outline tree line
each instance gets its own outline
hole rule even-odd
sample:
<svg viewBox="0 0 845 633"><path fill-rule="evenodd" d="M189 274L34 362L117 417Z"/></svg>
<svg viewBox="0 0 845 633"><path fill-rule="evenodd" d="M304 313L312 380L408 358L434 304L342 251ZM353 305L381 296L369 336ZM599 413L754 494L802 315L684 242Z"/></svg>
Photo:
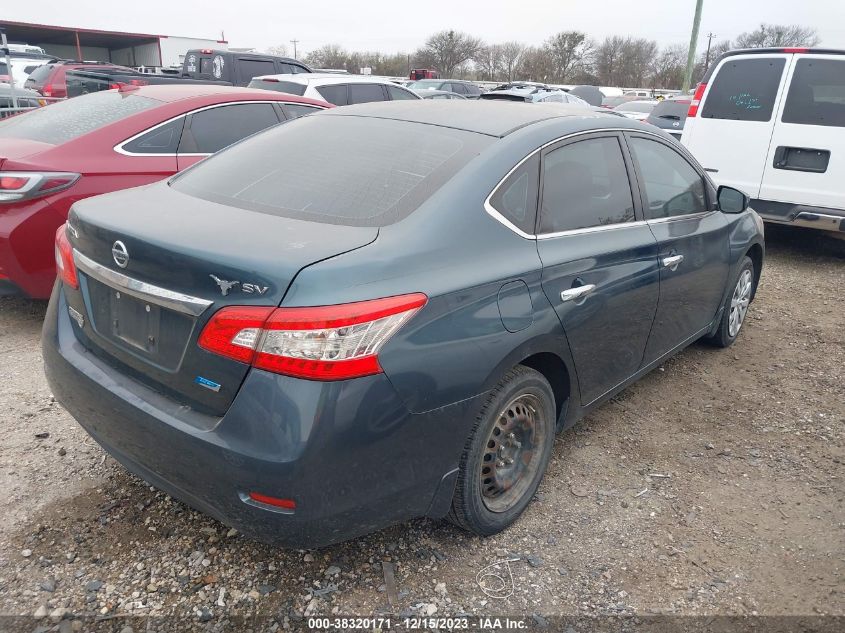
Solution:
<svg viewBox="0 0 845 633"><path fill-rule="evenodd" d="M456 30L446 30L431 35L422 47L411 53L384 54L379 52L349 51L337 44L328 44L307 53L302 59L313 68L343 69L356 74L363 68L371 68L374 75L407 76L411 68L430 68L438 70L442 77L501 82L519 80L558 84L582 84L650 88L677 89L681 87L687 59L687 44L672 44L661 46L656 40L614 35L597 42L582 31L561 31L537 45L529 45L516 41L489 44L477 37ZM699 54L693 74L694 81L700 79L710 63L727 50L740 48L819 45L816 29L794 25L761 25L757 29L742 34L734 40L720 40ZM284 54L285 47L279 46L267 50Z"/></svg>

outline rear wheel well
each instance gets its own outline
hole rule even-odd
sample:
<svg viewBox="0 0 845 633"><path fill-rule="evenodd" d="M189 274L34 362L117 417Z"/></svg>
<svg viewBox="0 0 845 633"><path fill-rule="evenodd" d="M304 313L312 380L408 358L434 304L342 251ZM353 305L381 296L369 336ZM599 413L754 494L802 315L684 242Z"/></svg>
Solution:
<svg viewBox="0 0 845 633"><path fill-rule="evenodd" d="M521 364L536 370L544 376L551 386L554 394L557 418L559 418L565 404L570 396L570 377L565 363L556 354L544 352L532 355L521 361Z"/></svg>
<svg viewBox="0 0 845 633"><path fill-rule="evenodd" d="M745 254L751 259L754 266L754 284L752 294L752 300L756 293L762 269L763 259L763 248L758 244L753 244Z"/></svg>

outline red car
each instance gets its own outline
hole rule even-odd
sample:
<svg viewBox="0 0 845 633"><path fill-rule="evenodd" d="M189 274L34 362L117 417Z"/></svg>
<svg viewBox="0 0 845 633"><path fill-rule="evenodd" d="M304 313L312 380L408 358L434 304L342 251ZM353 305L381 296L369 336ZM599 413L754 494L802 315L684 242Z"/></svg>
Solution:
<svg viewBox="0 0 845 633"><path fill-rule="evenodd" d="M58 98L67 98L66 71L71 70L102 70L135 72L132 68L102 62L90 61L92 62L56 60L39 66L29 74L24 84L25 88L37 91L45 97Z"/></svg>
<svg viewBox="0 0 845 633"><path fill-rule="evenodd" d="M0 121L0 295L21 294L34 298L49 298L55 275L54 232L66 219L70 207L75 201L92 196L162 180L242 138L288 119L333 106L327 103L272 91L209 85L155 85L138 87L132 86L85 95Z"/></svg>

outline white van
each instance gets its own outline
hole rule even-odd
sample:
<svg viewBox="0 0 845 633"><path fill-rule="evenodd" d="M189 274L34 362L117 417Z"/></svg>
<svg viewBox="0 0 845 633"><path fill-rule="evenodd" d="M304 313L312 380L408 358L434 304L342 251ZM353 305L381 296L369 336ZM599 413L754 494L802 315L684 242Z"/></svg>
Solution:
<svg viewBox="0 0 845 633"><path fill-rule="evenodd" d="M681 140L710 174L715 183L741 189L752 198L751 206L767 221L845 232L845 51L797 48L760 49L729 51L717 61L699 85L691 102Z"/></svg>

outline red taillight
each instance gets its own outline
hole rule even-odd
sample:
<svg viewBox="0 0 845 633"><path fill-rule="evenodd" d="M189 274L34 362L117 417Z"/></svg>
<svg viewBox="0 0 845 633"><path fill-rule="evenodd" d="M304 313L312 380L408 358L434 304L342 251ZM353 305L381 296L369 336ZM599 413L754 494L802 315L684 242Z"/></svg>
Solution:
<svg viewBox="0 0 845 633"><path fill-rule="evenodd" d="M804 53L808 52L809 49L804 47L788 47L783 49L784 54L785 53Z"/></svg>
<svg viewBox="0 0 845 633"><path fill-rule="evenodd" d="M9 175L0 176L0 191L16 191L21 189L29 182L30 178L28 177L13 176Z"/></svg>
<svg viewBox="0 0 845 633"><path fill-rule="evenodd" d="M51 84L47 84L42 88L41 92L43 96L48 97L52 97L53 95L53 87Z"/></svg>
<svg viewBox="0 0 845 633"><path fill-rule="evenodd" d="M204 349L245 363L251 363L255 354L255 349L263 327L274 308L270 307L226 307L216 313L204 328L197 343Z"/></svg>
<svg viewBox="0 0 845 633"><path fill-rule="evenodd" d="M55 240L55 254L57 274L64 283L75 289L79 288L78 278L73 256L73 250L66 234L66 224L62 224L57 230Z"/></svg>
<svg viewBox="0 0 845 633"><path fill-rule="evenodd" d="M333 306L284 308L231 306L223 308L212 317L201 333L198 343L203 349L276 373L317 380L340 380L380 373L382 369L378 361L378 352L387 340L427 302L426 294L411 294Z"/></svg>
<svg viewBox="0 0 845 633"><path fill-rule="evenodd" d="M75 173L47 172L24 172L9 171L0 173L0 203L17 201L36 197L50 193L54 193L71 186L79 179L80 175Z"/></svg>
<svg viewBox="0 0 845 633"><path fill-rule="evenodd" d="M255 492L250 492L248 497L252 500L264 504L288 510L296 510L296 504L294 500L290 499L277 498Z"/></svg>
<svg viewBox="0 0 845 633"><path fill-rule="evenodd" d="M687 117L696 117L700 103L706 89L707 83L699 83L696 89L688 109Z"/></svg>

